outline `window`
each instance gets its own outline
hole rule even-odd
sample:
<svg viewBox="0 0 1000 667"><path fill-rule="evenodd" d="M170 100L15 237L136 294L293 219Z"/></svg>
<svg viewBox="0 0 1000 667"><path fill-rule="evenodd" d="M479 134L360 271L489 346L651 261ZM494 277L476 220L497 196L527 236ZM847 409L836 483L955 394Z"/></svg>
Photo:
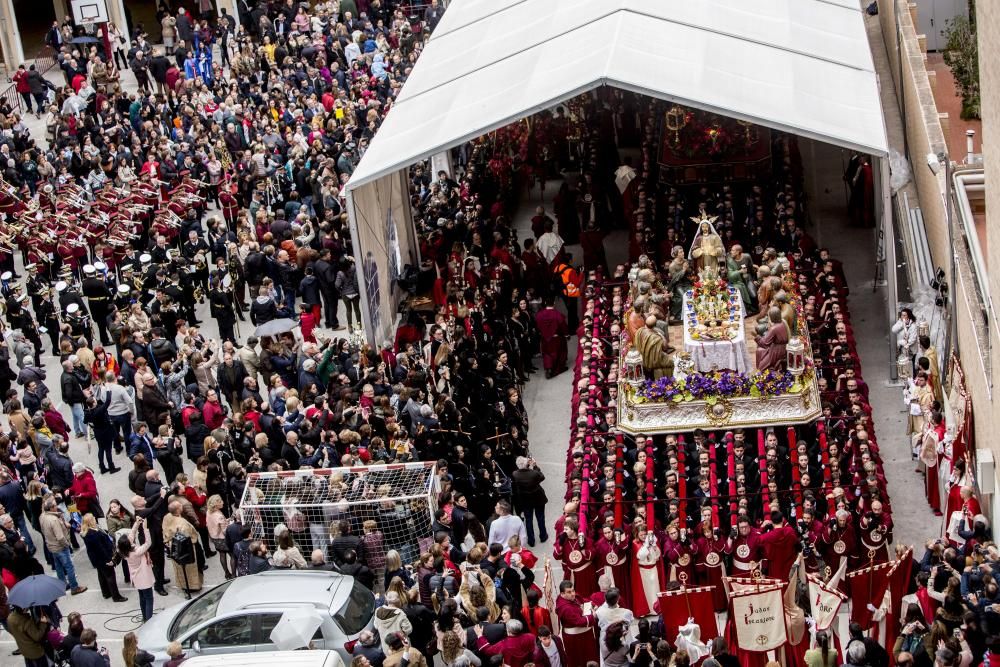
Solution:
<svg viewBox="0 0 1000 667"><path fill-rule="evenodd" d="M282 614L271 613L261 614L259 634L258 644L265 644L272 643L270 637L271 632L280 620ZM324 639L322 631L322 626L319 626L311 639L314 641L321 641Z"/></svg>
<svg viewBox="0 0 1000 667"><path fill-rule="evenodd" d="M188 643L193 644L194 640L199 642L202 648L241 646L252 645L252 627L253 615L242 615L221 620L207 626L192 636Z"/></svg>
<svg viewBox="0 0 1000 667"><path fill-rule="evenodd" d="M175 640L191 629L215 616L219 603L232 581L228 581L208 591L190 602L174 621L169 633L171 641Z"/></svg>
<svg viewBox="0 0 1000 667"><path fill-rule="evenodd" d="M344 605L333 615L336 621L346 635L353 635L365 628L372 617L374 610L374 597L371 591L354 580L352 589Z"/></svg>

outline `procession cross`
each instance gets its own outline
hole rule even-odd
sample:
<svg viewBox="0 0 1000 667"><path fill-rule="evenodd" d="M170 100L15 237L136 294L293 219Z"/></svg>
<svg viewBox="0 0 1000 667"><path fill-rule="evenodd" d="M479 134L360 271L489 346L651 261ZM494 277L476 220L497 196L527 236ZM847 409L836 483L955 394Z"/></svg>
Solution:
<svg viewBox="0 0 1000 667"><path fill-rule="evenodd" d="M501 434L498 428L495 426L495 431L496 435L492 437L484 438L484 441L488 441L499 440L507 437L511 437L509 433L505 433Z"/></svg>
<svg viewBox="0 0 1000 667"><path fill-rule="evenodd" d="M692 612L688 593L686 585L688 579L688 575L684 572L678 573L678 578L681 583L681 590L683 593L686 605L689 618L693 616Z"/></svg>

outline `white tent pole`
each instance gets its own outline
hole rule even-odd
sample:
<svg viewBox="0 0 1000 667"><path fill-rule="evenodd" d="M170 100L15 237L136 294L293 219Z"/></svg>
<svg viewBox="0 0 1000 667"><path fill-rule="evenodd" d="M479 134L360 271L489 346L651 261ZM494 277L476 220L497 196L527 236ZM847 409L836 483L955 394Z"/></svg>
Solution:
<svg viewBox="0 0 1000 667"><path fill-rule="evenodd" d="M888 156L878 158L879 176L879 188L881 192L881 223L883 231L884 259L884 274L886 283L887 323L895 321L898 304L898 296L895 237L890 179L890 165ZM890 377L895 377L895 366L896 362L894 337L890 335L889 348Z"/></svg>
<svg viewBox="0 0 1000 667"><path fill-rule="evenodd" d="M365 337L369 344L374 345L376 333L373 324L368 301L368 290L363 267L363 250L361 246L357 222L357 217L352 190L346 188L346 202L348 210L348 216L352 242L360 299L360 307Z"/></svg>

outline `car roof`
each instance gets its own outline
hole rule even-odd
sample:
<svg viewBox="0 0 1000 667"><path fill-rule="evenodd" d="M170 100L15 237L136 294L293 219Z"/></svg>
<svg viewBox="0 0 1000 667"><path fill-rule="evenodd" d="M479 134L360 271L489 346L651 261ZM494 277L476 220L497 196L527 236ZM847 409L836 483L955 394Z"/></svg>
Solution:
<svg viewBox="0 0 1000 667"><path fill-rule="evenodd" d="M344 667L343 659L335 651L323 650L312 650L308 651L271 651L251 653L216 654L208 656L191 656L184 662L192 667L199 667L203 665L207 667L229 666L238 667L271 667L278 662L284 667Z"/></svg>
<svg viewBox="0 0 1000 667"><path fill-rule="evenodd" d="M231 581L218 606L217 615L249 608L279 607L289 604L308 604L324 610L338 609L353 586L353 578L335 573L322 571L283 570L279 571L269 571L254 575L239 577Z"/></svg>

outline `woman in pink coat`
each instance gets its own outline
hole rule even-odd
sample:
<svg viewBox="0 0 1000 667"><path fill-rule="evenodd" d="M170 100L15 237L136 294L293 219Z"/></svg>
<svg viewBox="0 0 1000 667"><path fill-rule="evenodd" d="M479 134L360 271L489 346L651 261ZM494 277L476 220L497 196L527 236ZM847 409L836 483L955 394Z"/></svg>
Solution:
<svg viewBox="0 0 1000 667"><path fill-rule="evenodd" d="M137 517L129 535L121 537L118 542L118 555L115 563L123 559L127 562L130 573L130 579L139 594L140 607L144 622L149 620L153 614L153 595L154 577L150 557L148 553L151 545L151 538L146 527L145 519ZM142 536L141 545L137 537L141 530Z"/></svg>

